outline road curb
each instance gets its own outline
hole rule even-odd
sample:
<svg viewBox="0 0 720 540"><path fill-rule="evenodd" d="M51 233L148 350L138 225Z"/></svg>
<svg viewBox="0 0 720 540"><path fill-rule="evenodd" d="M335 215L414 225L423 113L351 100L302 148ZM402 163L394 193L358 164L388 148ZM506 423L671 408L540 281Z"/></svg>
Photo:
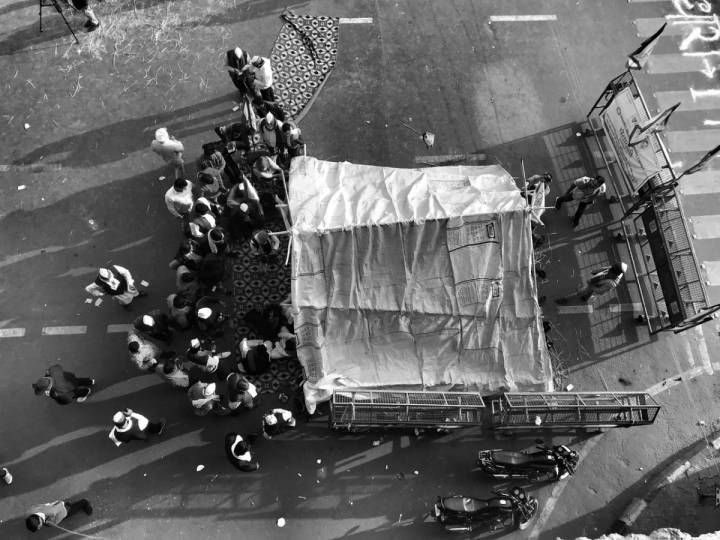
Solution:
<svg viewBox="0 0 720 540"><path fill-rule="evenodd" d="M691 468L691 461L699 457L709 446L705 436L680 452L679 456L663 469L655 473L648 482L648 487L644 496L634 498L607 532L608 535L614 533L625 535L629 534L633 525L648 506L664 487L672 483ZM710 439L715 439L720 433L720 429L706 435Z"/></svg>

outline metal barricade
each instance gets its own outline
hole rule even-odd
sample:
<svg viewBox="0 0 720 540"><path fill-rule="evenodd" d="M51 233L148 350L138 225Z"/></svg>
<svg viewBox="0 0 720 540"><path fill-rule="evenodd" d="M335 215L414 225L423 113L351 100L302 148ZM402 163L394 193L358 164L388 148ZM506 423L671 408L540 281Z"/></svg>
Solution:
<svg viewBox="0 0 720 540"><path fill-rule="evenodd" d="M569 392L549 393L505 393L500 398L491 401L492 428L498 430L538 429L569 428L598 428L625 427L652 424L661 408L648 393L624 392L608 392L574 393Z"/></svg>
<svg viewBox="0 0 720 540"><path fill-rule="evenodd" d="M464 392L398 391L354 388L338 390L332 395L329 422L331 429L347 429L407 427L452 429L459 427L480 425L485 404L480 394Z"/></svg>

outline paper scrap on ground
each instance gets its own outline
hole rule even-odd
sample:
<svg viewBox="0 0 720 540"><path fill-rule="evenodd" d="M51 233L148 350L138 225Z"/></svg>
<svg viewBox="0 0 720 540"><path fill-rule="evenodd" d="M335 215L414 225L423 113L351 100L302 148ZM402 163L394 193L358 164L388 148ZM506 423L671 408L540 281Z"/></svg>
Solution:
<svg viewBox="0 0 720 540"><path fill-rule="evenodd" d="M196 467L196 472L200 472L201 471L205 468L204 465L201 464Z"/></svg>
<svg viewBox="0 0 720 540"><path fill-rule="evenodd" d="M19 185L18 187L17 185L17 190L22 190L26 189L26 185Z"/></svg>
<svg viewBox="0 0 720 540"><path fill-rule="evenodd" d="M102 298L97 298L94 305L97 307L100 306L100 305L102 302L103 301Z"/></svg>
<svg viewBox="0 0 720 540"><path fill-rule="evenodd" d="M148 282L144 280L143 279L140 283L140 285L144 287L148 287L149 286L149 282Z"/></svg>

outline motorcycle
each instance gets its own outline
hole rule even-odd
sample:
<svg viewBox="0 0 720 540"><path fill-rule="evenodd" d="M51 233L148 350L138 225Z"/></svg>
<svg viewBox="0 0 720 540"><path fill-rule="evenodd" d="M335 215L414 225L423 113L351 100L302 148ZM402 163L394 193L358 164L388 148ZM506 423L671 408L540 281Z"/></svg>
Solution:
<svg viewBox="0 0 720 540"><path fill-rule="evenodd" d="M532 496L528 496L522 488L516 487L509 492L492 492L497 496L487 499L483 499L458 495L443 497L438 497L430 516L443 525L446 530L453 532L467 532L478 530L489 532L505 529L520 530L525 529L538 510L538 500Z"/></svg>
<svg viewBox="0 0 720 540"><path fill-rule="evenodd" d="M578 453L563 445L549 447L544 444L542 440L535 440L539 451L530 453L506 451L498 449L480 451L478 455L477 466L485 473L497 479L525 479L532 483L537 482L562 480L573 474L579 459Z"/></svg>

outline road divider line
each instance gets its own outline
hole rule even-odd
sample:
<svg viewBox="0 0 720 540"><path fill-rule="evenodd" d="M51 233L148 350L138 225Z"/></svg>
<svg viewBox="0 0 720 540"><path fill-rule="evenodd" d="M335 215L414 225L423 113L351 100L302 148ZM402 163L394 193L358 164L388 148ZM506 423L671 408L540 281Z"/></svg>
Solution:
<svg viewBox="0 0 720 540"><path fill-rule="evenodd" d="M704 366L702 367L695 367L685 371L673 377L664 379L664 380L648 388L645 392L652 396L654 396L671 388L681 383L681 382L690 380L700 375L707 373L707 372Z"/></svg>
<svg viewBox="0 0 720 540"><path fill-rule="evenodd" d="M373 24L373 17L346 18L340 17L338 22L341 24Z"/></svg>
<svg viewBox="0 0 720 540"><path fill-rule="evenodd" d="M642 303L623 303L619 304L614 304L609 307L609 311L614 313L625 312L635 312L642 313L643 309Z"/></svg>
<svg viewBox="0 0 720 540"><path fill-rule="evenodd" d="M488 158L486 154L481 153L479 154L457 154L416 156L414 159L415 163L437 164L438 163L462 161L484 161Z"/></svg>
<svg viewBox="0 0 720 540"><path fill-rule="evenodd" d="M4 328L0 330L0 338L4 338L21 337L25 336L26 331L25 328Z"/></svg>
<svg viewBox="0 0 720 540"><path fill-rule="evenodd" d="M592 305L557 305L558 314L564 315L584 313L593 313L594 309Z"/></svg>
<svg viewBox="0 0 720 540"><path fill-rule="evenodd" d="M111 324L107 326L107 333L125 333L129 331L132 327L132 325L128 324Z"/></svg>
<svg viewBox="0 0 720 540"><path fill-rule="evenodd" d="M83 334L87 333L87 326L48 326L42 328L42 335L68 335Z"/></svg>
<svg viewBox="0 0 720 540"><path fill-rule="evenodd" d="M0 172L21 172L28 171L33 172L54 171L58 171L62 169L62 164L47 163L45 164L39 163L35 163L37 164L20 165L0 164Z"/></svg>
<svg viewBox="0 0 720 540"><path fill-rule="evenodd" d="M498 15L490 16L490 22L525 22L548 21L556 21L558 16L551 14L546 15Z"/></svg>

